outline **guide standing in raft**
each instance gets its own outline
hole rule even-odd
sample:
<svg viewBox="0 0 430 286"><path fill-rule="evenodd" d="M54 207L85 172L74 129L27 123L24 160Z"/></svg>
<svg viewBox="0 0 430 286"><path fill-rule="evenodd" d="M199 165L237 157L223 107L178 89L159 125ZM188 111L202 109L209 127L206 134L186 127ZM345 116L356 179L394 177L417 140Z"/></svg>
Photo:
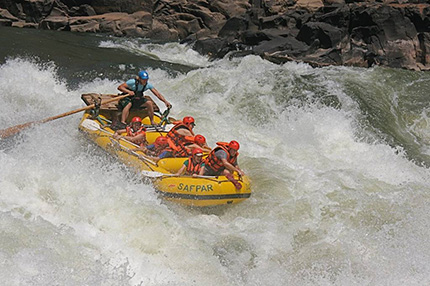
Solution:
<svg viewBox="0 0 430 286"><path fill-rule="evenodd" d="M154 114L154 107L152 102L147 100L144 96L144 91L149 90L158 98L163 102L164 102L167 108L171 108L172 106L162 95L159 91L155 89L153 85L148 82L149 76L146 71L140 71L135 79L131 79L124 83L119 86L118 89L120 91L124 94L130 94L131 96L120 100L119 103L122 108L121 122L126 125L126 120L129 114L132 107L146 107L148 111L149 118L152 125L156 125L153 120Z"/></svg>

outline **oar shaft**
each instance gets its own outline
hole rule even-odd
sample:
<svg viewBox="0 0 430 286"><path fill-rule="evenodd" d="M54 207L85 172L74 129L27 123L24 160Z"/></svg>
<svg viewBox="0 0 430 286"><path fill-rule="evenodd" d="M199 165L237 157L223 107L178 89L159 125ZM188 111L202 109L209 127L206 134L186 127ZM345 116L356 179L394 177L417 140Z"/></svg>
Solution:
<svg viewBox="0 0 430 286"><path fill-rule="evenodd" d="M188 176L172 174L167 174L159 172L153 171L155 172L149 171L141 171L142 175L147 177L156 179L159 178L171 177L178 178L185 178L183 177L190 178L202 178L210 181L219 182L217 183L224 182L231 182L228 180L220 180L219 181L218 176L206 176L202 175L192 176Z"/></svg>
<svg viewBox="0 0 430 286"><path fill-rule="evenodd" d="M85 111L94 108L95 106L96 105L92 104L91 105L78 109L64 113L54 116L38 121L34 122L37 123L43 123L47 122L64 117L83 111Z"/></svg>
<svg viewBox="0 0 430 286"><path fill-rule="evenodd" d="M155 166L157 166L157 164L153 161L147 158L143 155L138 154L137 152L133 151L130 149L118 143L121 147L122 148L126 150L144 161L146 161L150 163ZM120 138L120 140L122 140L128 143L130 143L134 145L135 144L123 138Z"/></svg>
<svg viewBox="0 0 430 286"><path fill-rule="evenodd" d="M31 126L32 125L44 123L60 118L77 113L83 111L91 109L95 107L95 104L92 104L85 107L74 110L54 116L40 120L36 121L29 122L22 124L14 126L1 130L0 131L0 138L6 138L12 136L21 131L21 130ZM126 97L131 96L127 94L128 95L117 96L108 100L101 102L101 106L102 105L119 100Z"/></svg>

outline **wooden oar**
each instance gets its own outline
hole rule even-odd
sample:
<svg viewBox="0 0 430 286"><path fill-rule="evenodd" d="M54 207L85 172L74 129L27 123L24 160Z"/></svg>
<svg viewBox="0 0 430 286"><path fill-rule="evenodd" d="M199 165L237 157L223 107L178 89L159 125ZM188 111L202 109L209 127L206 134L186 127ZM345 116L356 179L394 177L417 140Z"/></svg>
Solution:
<svg viewBox="0 0 430 286"><path fill-rule="evenodd" d="M18 133L22 130L33 125L38 124L44 123L60 118L77 113L83 111L91 109L95 107L95 104L91 104L91 105L81 108L74 110L61 114L44 119L36 121L29 122L22 124L14 126L1 130L0 131L0 138L6 138L14 135ZM126 97L131 96L127 94L127 95L118 96L100 103L102 105L119 100Z"/></svg>

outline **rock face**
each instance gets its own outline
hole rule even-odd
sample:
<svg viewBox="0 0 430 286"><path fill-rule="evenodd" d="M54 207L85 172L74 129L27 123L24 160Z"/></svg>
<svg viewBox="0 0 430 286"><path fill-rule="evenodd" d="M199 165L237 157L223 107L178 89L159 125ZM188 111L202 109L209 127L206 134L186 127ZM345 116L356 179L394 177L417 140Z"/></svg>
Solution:
<svg viewBox="0 0 430 286"><path fill-rule="evenodd" d="M367 67L376 65L417 70L430 70L430 0L403 1L399 0L334 0L153 0L0 0L0 25L79 32L106 33L118 36L145 37L157 41L179 41L192 44L196 50L211 57L238 56L248 54L256 54L278 63L294 60L307 62L316 66L331 65L345 65Z"/></svg>

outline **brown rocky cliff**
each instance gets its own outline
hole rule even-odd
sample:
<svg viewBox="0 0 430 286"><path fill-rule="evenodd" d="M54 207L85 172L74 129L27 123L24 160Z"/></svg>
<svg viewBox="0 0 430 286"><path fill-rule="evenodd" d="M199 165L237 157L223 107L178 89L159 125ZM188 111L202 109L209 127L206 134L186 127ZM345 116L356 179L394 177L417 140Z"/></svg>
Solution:
<svg viewBox="0 0 430 286"><path fill-rule="evenodd" d="M391 1L378 2L374 1L330 0L189 0L18 0L0 0L0 25L80 32L106 33L118 36L144 37L159 41L180 41L190 43L198 51L213 57L238 56L253 53L279 63L292 60L308 62L314 65L346 65L366 67L376 65L417 70L430 70L430 1L399 2Z"/></svg>

